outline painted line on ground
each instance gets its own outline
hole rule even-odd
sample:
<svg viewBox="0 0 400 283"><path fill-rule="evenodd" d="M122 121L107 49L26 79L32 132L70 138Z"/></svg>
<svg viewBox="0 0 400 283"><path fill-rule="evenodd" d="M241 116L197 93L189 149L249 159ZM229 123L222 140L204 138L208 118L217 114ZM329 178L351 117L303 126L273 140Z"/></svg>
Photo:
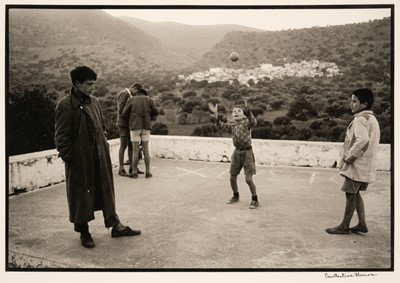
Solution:
<svg viewBox="0 0 400 283"><path fill-rule="evenodd" d="M310 179L309 183L312 184L310 183L314 183L315 177L317 172L313 172L310 178Z"/></svg>
<svg viewBox="0 0 400 283"><path fill-rule="evenodd" d="M187 174L193 174L201 176L205 178L208 177L200 173L197 173L196 171L204 169L205 168L200 168L195 171L188 170L183 168L177 167L176 168L178 169L187 172L176 176L179 176Z"/></svg>
<svg viewBox="0 0 400 283"><path fill-rule="evenodd" d="M218 178L225 174L226 173L230 171L228 170L226 170L216 176Z"/></svg>

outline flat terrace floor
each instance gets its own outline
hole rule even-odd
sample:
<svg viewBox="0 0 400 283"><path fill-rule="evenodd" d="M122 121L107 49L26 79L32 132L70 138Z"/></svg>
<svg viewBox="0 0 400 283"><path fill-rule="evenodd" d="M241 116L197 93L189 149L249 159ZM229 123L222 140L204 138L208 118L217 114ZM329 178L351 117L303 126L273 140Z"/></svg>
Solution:
<svg viewBox="0 0 400 283"><path fill-rule="evenodd" d="M142 235L135 237L111 238L110 233L103 225L102 212L96 212L96 219L90 223L90 230L96 245L95 249L87 249L81 246L78 233L73 231L73 225L69 222L65 189L65 183L10 197L8 201L8 258L11 268L112 269L265 269L294 269L321 270L330 269L383 270L392 268L391 223L391 175L387 172L378 172L376 182L363 194L366 210L367 222L370 232L366 234L330 235L325 232L326 228L338 225L342 219L345 203L344 193L340 190L343 180L336 169L319 169L315 168L258 166L254 178L257 188L260 205L259 209L249 209L251 194L244 180L243 171L238 178L239 190L241 197L238 203L230 205L225 203L232 195L229 183L229 163L166 160L162 159L151 159L153 178L146 179L141 174L137 180L119 176L114 170L117 212L124 225L142 230ZM355 213L352 225L358 221ZM144 169L143 163L138 167Z"/></svg>

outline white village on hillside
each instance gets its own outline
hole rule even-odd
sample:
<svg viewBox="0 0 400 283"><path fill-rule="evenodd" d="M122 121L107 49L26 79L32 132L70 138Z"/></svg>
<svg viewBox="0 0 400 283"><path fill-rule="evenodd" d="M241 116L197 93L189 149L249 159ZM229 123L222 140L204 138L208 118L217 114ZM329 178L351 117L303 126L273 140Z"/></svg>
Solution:
<svg viewBox="0 0 400 283"><path fill-rule="evenodd" d="M216 68L211 68L207 71L201 72L197 72L187 76L179 75L180 81L185 82L192 81L190 80L201 81L206 80L208 83L220 81L229 81L231 84L235 79L241 84L249 86L249 81L252 80L256 85L258 81L264 80L267 78L271 80L276 78L281 79L286 76L297 77L323 77L321 76L331 77L339 75L342 75L339 69L335 63L327 62L320 62L316 59L311 61L302 61L299 63L288 63L281 66L274 66L271 64L262 64L257 68L245 70L246 69Z"/></svg>

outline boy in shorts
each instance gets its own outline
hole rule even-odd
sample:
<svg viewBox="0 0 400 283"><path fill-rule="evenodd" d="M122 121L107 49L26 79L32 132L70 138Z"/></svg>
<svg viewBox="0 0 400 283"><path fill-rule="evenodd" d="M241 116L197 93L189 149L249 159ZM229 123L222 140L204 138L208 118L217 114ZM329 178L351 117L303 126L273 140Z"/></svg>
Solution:
<svg viewBox="0 0 400 283"><path fill-rule="evenodd" d="M153 177L150 171L150 164L149 145L150 133L152 126L152 122L156 120L159 113L158 109L154 102L143 89L141 84L137 84L137 93L129 99L121 115L123 119L128 119L131 139L133 147L133 161L132 172L130 175L131 178L138 178L138 167L140 143L141 143L143 152L145 166L146 166L145 178L149 178Z"/></svg>
<svg viewBox="0 0 400 283"><path fill-rule="evenodd" d="M368 229L366 225L364 203L359 191L365 191L370 183L374 182L376 177L376 171L377 153L380 137L380 130L378 122L371 110L374 101L374 97L371 90L363 88L355 90L352 94L350 105L351 110L354 115L354 119L347 128L346 135L341 154L341 161L339 164L340 173L345 179L342 188L346 195L346 205L343 219L340 225L335 227L326 229L326 232L330 234L349 234L350 232L359 233L367 233ZM358 223L356 226L349 228L352 217L355 211L357 211L358 219Z"/></svg>
<svg viewBox="0 0 400 283"><path fill-rule="evenodd" d="M124 166L124 161L123 161L126 148L128 148L129 168L129 174L133 173L132 172L133 160L132 161L133 149L132 144L130 140L130 131L128 123L128 120L121 117L123 109L125 108L127 101L133 96L137 94L138 88L141 88L141 83L133 83L130 88L126 88L119 93L117 97L117 120L116 125L118 126L118 130L120 139L120 146L118 156L119 154L119 167L118 174L121 176L129 176L127 172L125 171ZM139 175L145 173L138 170Z"/></svg>
<svg viewBox="0 0 400 283"><path fill-rule="evenodd" d="M124 108L129 98L131 98L134 93L135 95L136 89L134 83L130 88L126 88L120 92L117 97L117 123L120 140L119 157L119 167L118 174L122 176L128 176L128 175L124 168L124 161L123 161L126 148L128 148L128 153L130 168L131 172L132 160L132 151L133 153L132 145L130 141L130 133L127 119L122 119L121 115Z"/></svg>
<svg viewBox="0 0 400 283"><path fill-rule="evenodd" d="M213 114L218 126L231 134L235 148L231 158L230 175L230 184L234 195L228 200L227 204L232 204L239 201L239 195L237 181L237 177L243 167L244 169L246 182L250 189L252 196L251 202L249 208L254 209L259 206L255 183L253 181L253 177L256 173L256 171L254 155L251 144L251 128L257 124L257 120L247 106L235 106L232 112L233 123L225 123L219 120L218 119L218 104L214 106L210 102L208 105L210 110Z"/></svg>

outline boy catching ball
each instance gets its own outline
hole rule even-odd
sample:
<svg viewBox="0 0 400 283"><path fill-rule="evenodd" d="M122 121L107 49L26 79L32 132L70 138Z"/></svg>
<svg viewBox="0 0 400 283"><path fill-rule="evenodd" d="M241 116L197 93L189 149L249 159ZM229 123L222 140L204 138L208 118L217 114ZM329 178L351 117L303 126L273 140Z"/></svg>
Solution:
<svg viewBox="0 0 400 283"><path fill-rule="evenodd" d="M251 128L257 124L257 120L247 106L235 106L232 112L233 123L224 123L218 119L218 104L214 106L213 104L209 103L208 105L210 110L213 114L217 125L224 130L231 134L235 148L231 158L230 175L230 184L234 195L228 200L227 204L232 204L239 201L239 195L237 181L237 177L243 167L244 169L246 182L251 190L252 198L250 205L251 209L257 208L259 204L255 185L253 181L253 177L256 173L255 160L251 144Z"/></svg>

